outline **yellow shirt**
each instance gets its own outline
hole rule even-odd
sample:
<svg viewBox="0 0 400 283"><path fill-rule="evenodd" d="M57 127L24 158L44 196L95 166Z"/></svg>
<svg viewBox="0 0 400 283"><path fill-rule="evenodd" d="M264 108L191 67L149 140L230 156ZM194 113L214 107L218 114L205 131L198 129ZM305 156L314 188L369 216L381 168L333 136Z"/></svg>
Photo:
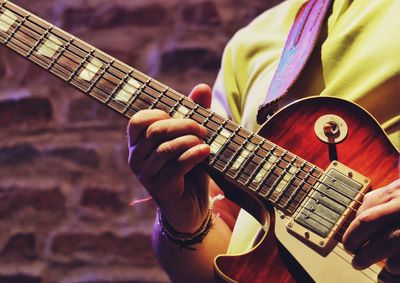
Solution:
<svg viewBox="0 0 400 283"><path fill-rule="evenodd" d="M363 0L336 0L333 5L332 12L328 17L327 36L321 47L321 51L316 53L302 78L303 91L290 93L285 102L307 96L317 95L338 97L353 101L362 106L378 120L395 146L400 149L400 18L398 14L400 10L400 0L390 0L371 1ZM214 87L213 109L254 131L258 130L256 115L258 107L264 100L269 86L278 64L286 39L298 10L306 0L289 0L264 13L235 35L225 48L221 69ZM239 215L232 237L229 252L234 253L241 252L250 248L260 227L251 216L242 210Z"/></svg>

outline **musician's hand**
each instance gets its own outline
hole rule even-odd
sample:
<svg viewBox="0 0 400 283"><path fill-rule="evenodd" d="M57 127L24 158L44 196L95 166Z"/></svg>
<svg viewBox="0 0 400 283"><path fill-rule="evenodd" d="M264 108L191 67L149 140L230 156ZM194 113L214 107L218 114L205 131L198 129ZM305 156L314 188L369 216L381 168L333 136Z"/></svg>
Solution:
<svg viewBox="0 0 400 283"><path fill-rule="evenodd" d="M129 150L129 165L142 184L146 188L158 205L167 221L177 230L181 232L194 232L200 227L208 212L209 202L208 192L209 180L208 175L196 166L210 154L210 148L204 142L207 132L204 127L189 119L171 119L168 114L160 110L143 110L134 115L130 121L128 128ZM211 89L206 85L199 85L192 90L190 97L205 108L211 107Z"/></svg>
<svg viewBox="0 0 400 283"><path fill-rule="evenodd" d="M364 269L377 262L386 259L386 269L391 273L400 275L400 179L385 187L378 189L366 194L363 202L358 211L355 219L348 228L343 237L343 242L346 249L355 254L353 261L353 266L358 269Z"/></svg>

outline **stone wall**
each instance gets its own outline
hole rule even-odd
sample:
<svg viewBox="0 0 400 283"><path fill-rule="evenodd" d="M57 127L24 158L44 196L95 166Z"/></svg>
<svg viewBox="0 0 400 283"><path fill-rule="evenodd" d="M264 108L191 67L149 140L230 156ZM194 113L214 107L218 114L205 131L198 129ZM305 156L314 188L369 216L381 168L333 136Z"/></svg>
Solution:
<svg viewBox="0 0 400 283"><path fill-rule="evenodd" d="M151 202L129 207L130 200L147 196L127 167L126 121L48 74L1 46L0 53L0 268L0 282L46 283L51 282L79 283L98 282L169 282L167 276L161 271L151 251L150 236L155 207ZM50 21L127 63L184 93L188 93L192 86L200 82L212 84L218 69L223 47L234 32L267 8L276 4L278 0L119 0L15 0L14 2Z"/></svg>

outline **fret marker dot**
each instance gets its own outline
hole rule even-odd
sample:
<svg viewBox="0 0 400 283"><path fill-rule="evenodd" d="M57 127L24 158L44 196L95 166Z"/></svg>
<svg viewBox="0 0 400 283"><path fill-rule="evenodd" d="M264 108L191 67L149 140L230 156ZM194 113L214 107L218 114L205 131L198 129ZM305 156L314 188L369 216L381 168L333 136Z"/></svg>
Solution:
<svg viewBox="0 0 400 283"><path fill-rule="evenodd" d="M38 54L43 55L51 59L61 46L62 45L62 41L58 40L60 39L53 35L50 35L48 40L46 40L39 50L37 52Z"/></svg>
<svg viewBox="0 0 400 283"><path fill-rule="evenodd" d="M132 78L130 78L126 84L124 86L118 93L115 98L117 100L127 104L128 103L129 103L131 99L141 86L139 82Z"/></svg>
<svg viewBox="0 0 400 283"><path fill-rule="evenodd" d="M232 166L233 169L235 170L239 169L239 168L244 161L250 153L248 150L244 149L242 151L236 159L236 160Z"/></svg>
<svg viewBox="0 0 400 283"><path fill-rule="evenodd" d="M224 137L228 139L232 134L233 133L225 129L222 129L221 133L220 134Z"/></svg>
<svg viewBox="0 0 400 283"><path fill-rule="evenodd" d="M86 66L84 70L82 70L79 76L79 78L84 79L82 80L90 81L94 78L98 71L102 68L103 64L102 63L99 59L95 58L92 58Z"/></svg>
<svg viewBox="0 0 400 283"><path fill-rule="evenodd" d="M250 152L254 150L256 147L256 145L252 143L247 143L246 145L246 149L250 151Z"/></svg>
<svg viewBox="0 0 400 283"><path fill-rule="evenodd" d="M17 17L15 14L8 10L4 10L6 11L0 16L0 30L7 32L13 24L17 21Z"/></svg>
<svg viewBox="0 0 400 283"><path fill-rule="evenodd" d="M187 107L181 105L179 106L178 106L175 112L175 113L171 116L176 119L181 119L185 117L190 111Z"/></svg>
<svg viewBox="0 0 400 283"><path fill-rule="evenodd" d="M210 147L210 151L212 155L216 155L220 149L222 145L223 144L218 143L217 140L213 140L215 141L211 143Z"/></svg>

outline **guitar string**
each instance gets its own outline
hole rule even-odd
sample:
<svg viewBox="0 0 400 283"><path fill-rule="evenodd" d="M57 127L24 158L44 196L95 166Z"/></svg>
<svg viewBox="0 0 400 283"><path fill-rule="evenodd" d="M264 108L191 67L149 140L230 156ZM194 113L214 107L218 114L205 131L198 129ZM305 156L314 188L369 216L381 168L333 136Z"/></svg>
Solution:
<svg viewBox="0 0 400 283"><path fill-rule="evenodd" d="M33 24L43 29L43 27L34 22L31 21ZM6 1L0 5L3 6L5 4L6 4L7 1ZM13 10L13 12L15 12L19 15L20 15L17 11ZM56 45L59 44L53 41L53 43L55 43ZM282 156L280 156L274 155L279 158ZM323 174L323 172L321 171L318 172ZM349 196L345 195L346 197L351 198ZM262 156L260 157L265 158L265 156ZM30 20L25 18L25 20L29 20L30 22ZM79 48L77 45L76 47L79 49ZM51 49L54 51L55 51L57 50ZM303 171L303 172L308 173L308 172ZM316 178L317 177L312 176L312 177ZM86 70L89 71L91 72L91 70ZM16 21L19 23L22 23L20 22ZM107 64L107 63L103 61L103 62ZM280 169L284 169L286 168L282 168ZM348 188L353 189L351 187ZM357 191L353 190L356 192L359 192ZM3 7L6 9L8 8ZM85 52L87 51L82 50ZM7 14L6 16L8 17ZM69 51L68 48L67 50ZM93 57L95 58L94 55ZM106 91L105 93L107 94ZM11 8L10 10L12 10ZM59 37L58 35L57 37ZM76 63L78 63L77 61ZM308 163L307 161L306 163ZM329 175L328 177L330 177ZM328 184L327 186L329 186ZM340 193L339 191L338 193ZM361 204L360 202L359 204ZM21 14L21 16L22 16L22 15ZM25 17L26 17L26 16L25 15ZM32 30L32 29L31 28L31 30ZM51 41L52 41L52 40L51 39ZM75 55L76 55L76 54L75 53ZM78 56L79 56L79 55L78 54ZM82 59L83 59L83 58L82 57ZM99 58L98 57L98 59L99 59ZM93 72L92 71L92 73L93 73ZM120 79L120 78L119 77L119 79ZM111 81L111 83L112 83L112 82ZM100 90L101 90L101 89L100 88ZM254 145L255 145L255 144L254 143ZM240 146L240 145L239 144L239 146ZM284 149L284 151L285 151L285 150ZM267 150L267 152L268 152L268 151ZM296 156L295 157L296 159ZM297 176L296 175L296 177L297 177ZM318 180L317 179L317 181L318 181ZM326 184L325 183L325 185L326 185ZM345 185L345 184L344 183L344 185ZM353 200L354 200L354 199L353 198Z"/></svg>
<svg viewBox="0 0 400 283"><path fill-rule="evenodd" d="M325 218L320 215L319 216L316 212L316 215L320 217L320 218L329 222L330 222L334 225L338 227L340 228L338 229L344 229L335 223L333 223L332 222L328 220L330 219L323 219ZM38 59L42 61L43 61L44 57L43 59L36 56L35 56L36 58L34 59ZM69 77L68 76L67 74L63 74L65 75L65 78ZM324 226L327 228L330 228L328 227L327 227L322 223L319 223ZM311 199L315 199L314 197L310 196ZM319 222L319 220L317 219L313 219L315 220ZM146 101L144 101L144 103L149 103ZM50 61L52 61L47 58L46 59ZM304 206L300 206L301 209ZM14 39L18 39L17 37ZM328 208L330 207L325 206ZM50 62L45 62L48 63ZM319 191L318 189L317 191ZM333 198L332 200L334 200ZM62 68L62 65L61 66Z"/></svg>
<svg viewBox="0 0 400 283"><path fill-rule="evenodd" d="M64 78L67 78L68 76L68 75L64 73ZM324 219L324 218L317 214L316 215L320 217L322 218L320 219ZM314 197L310 196L310 198L316 200ZM42 58L37 57L34 59L40 59ZM322 222L321 225L324 225ZM328 219L325 220L329 221ZM146 103L146 101L143 102ZM302 206L299 207L302 208ZM331 223L334 224L336 223ZM17 37L16 39L18 39ZM44 60L40 60L42 61ZM334 200L333 198L332 200Z"/></svg>
<svg viewBox="0 0 400 283"><path fill-rule="evenodd" d="M341 204L341 205L346 207L348 205L341 203L337 202L340 204ZM279 167L282 169L285 169L281 167ZM334 201L335 201L335 199L331 199ZM299 177L298 179L300 180ZM326 207L329 208L331 207ZM302 191L304 191L303 189ZM319 191L318 189L317 191ZM46 57L46 59L47 59L47 58ZM296 177L297 177L297 176L296 175ZM318 180L317 179L317 181L318 181Z"/></svg>
<svg viewBox="0 0 400 283"><path fill-rule="evenodd" d="M338 203L340 204L341 204L341 205L346 207L346 205L342 203ZM332 209L330 207L326 206L327 208ZM333 199L331 200L335 201L335 199ZM285 169L283 168L282 168L280 169ZM318 191L320 192L321 191L317 190ZM297 176L296 175L296 177L297 177ZM318 180L317 179L317 181L318 181ZM303 189L303 191L304 191L304 190ZM334 211L334 210L333 209L333 211Z"/></svg>
<svg viewBox="0 0 400 283"><path fill-rule="evenodd" d="M347 195L342 193L343 192L338 191L334 188L332 189L336 190L339 194L345 195L344 196L351 199L359 204L362 204L357 200L353 199L353 197ZM352 190L358 194L359 195L365 195L362 193L360 193L351 187L344 183L341 183L346 186L351 190ZM326 176L327 177L333 179L333 178L328 175L327 175L322 171L317 169L314 171L316 171L322 175ZM263 143L270 143L270 142L263 138L262 137ZM294 155L294 158L298 160L300 160L301 159ZM280 159L282 157L274 154L272 154ZM300 168L301 171L305 173L309 173L305 171ZM281 149L278 147L281 151L286 152L288 151ZM68 51L72 53L68 48L64 51ZM89 72L95 73L90 70L86 70ZM243 150L243 145L239 145ZM262 159L266 158L264 157L266 156L261 156ZM316 178L316 177L311 175L310 177ZM37 25L37 24L31 21L33 24ZM103 60L102 61L107 64L108 63ZM107 92L103 92L107 95L108 95ZM308 162L305 161L303 162L308 164ZM67 58L73 60L67 56L66 55ZM286 169L284 168L278 167L281 169ZM80 49L77 45L76 48ZM57 44L57 43L53 41L53 43ZM53 48L53 51L57 51L59 50L54 50ZM110 67L114 68L116 67L112 66ZM268 154L268 150L264 150L267 152ZM340 179L335 181L339 181L340 183ZM256 146L258 145L254 144L252 144ZM96 59L100 59L101 60L102 59L98 58ZM112 84L114 83L110 81ZM95 56L92 57L96 58ZM102 90L101 88L98 89ZM50 41L52 41L51 38ZM178 94L179 96L181 95L179 94ZM172 98L171 98L172 100L174 99ZM296 176L295 176L296 178L298 177ZM330 186L328 185L327 185L328 187ZM74 62L77 63L79 62Z"/></svg>
<svg viewBox="0 0 400 283"><path fill-rule="evenodd" d="M360 193L355 190L349 186L348 187L348 188L356 192L360 195L362 196L366 195L364 193ZM319 170L319 173L325 175L329 178L333 178L328 175L327 175L322 171L317 169L318 172ZM42 27L36 23L31 21L31 22L39 27L44 28ZM16 12L19 16L19 13L14 10L13 12ZM354 200L358 203L361 204L361 203L357 201L359 200ZM347 186L348 185L343 183L343 185ZM2 2L2 5L6 3L5 1L3 4ZM280 157L278 156L277 156L278 158ZM7 9L6 7L5 9ZM57 37L59 37L58 35ZM339 181L338 179L337 181ZM341 193L340 191L339 193Z"/></svg>
<svg viewBox="0 0 400 283"><path fill-rule="evenodd" d="M315 170L318 172L323 174L324 173L319 170ZM281 156L275 155L273 156L277 156L280 160L281 158ZM74 60L67 56L66 57L72 60L73 62ZM351 198L352 198L352 197L345 195L346 197ZM262 156L262 158L265 158L265 156ZM298 158L294 157L298 160L300 159ZM305 171L301 169L301 171L305 172ZM354 191L358 193L356 190L352 190ZM344 193L340 192L338 193L342 194ZM79 56L80 55L74 54L75 55ZM75 61L75 63L79 63L77 62ZM282 169L285 169L283 168L279 167ZM351 187L348 188L352 189ZM67 51L69 51L68 48ZM106 62L105 62L106 64L108 63ZM114 83L112 82L111 82L112 84ZM239 145L239 146L243 147L240 145ZM106 91L105 93L107 94ZM71 53L73 53L72 51ZM268 152L267 150L266 152ZM308 173L307 171L306 173Z"/></svg>
<svg viewBox="0 0 400 283"><path fill-rule="evenodd" d="M285 168L280 168L283 169ZM343 205L343 204L342 203L342 205Z"/></svg>
<svg viewBox="0 0 400 283"><path fill-rule="evenodd" d="M339 233L336 229L336 235L341 235L343 234ZM135 107L135 110L139 111L142 109ZM38 59L42 61L40 57L34 56ZM339 226L339 229L344 229L344 228ZM320 190L314 189L314 191L318 191ZM316 180L317 182L321 182L317 179ZM148 102L144 100L145 104L146 103ZM327 207L329 209L331 208L326 206L324 207ZM333 225L337 226L339 225L335 224ZM330 221L326 219L325 219L323 220ZM62 65L59 66L63 67ZM302 179L297 178L300 180ZM82 90L84 89L82 88L81 88ZM285 168L280 168L283 169ZM355 211L354 208L353 210ZM323 219L322 216L321 218ZM321 224L323 225L322 222ZM79 82L78 80L77 82ZM123 103L122 105L124 105ZM149 105L151 105L150 103ZM277 157L279 157L278 155ZM263 156L262 158L264 158ZM333 231L335 231L334 229Z"/></svg>

